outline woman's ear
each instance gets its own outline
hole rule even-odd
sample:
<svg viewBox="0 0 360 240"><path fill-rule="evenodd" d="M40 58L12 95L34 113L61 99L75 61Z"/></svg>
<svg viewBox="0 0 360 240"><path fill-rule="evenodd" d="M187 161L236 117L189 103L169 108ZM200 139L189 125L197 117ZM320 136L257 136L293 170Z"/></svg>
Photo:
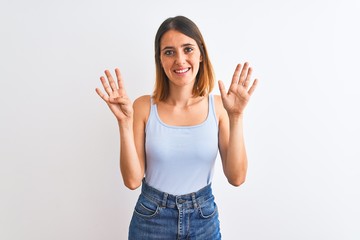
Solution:
<svg viewBox="0 0 360 240"><path fill-rule="evenodd" d="M204 61L203 60L202 54L200 57L200 62Z"/></svg>

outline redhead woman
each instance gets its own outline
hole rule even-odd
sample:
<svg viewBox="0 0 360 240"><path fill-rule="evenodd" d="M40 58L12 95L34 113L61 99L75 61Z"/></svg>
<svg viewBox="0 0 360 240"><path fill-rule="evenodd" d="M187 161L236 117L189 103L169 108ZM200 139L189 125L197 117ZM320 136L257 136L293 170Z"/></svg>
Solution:
<svg viewBox="0 0 360 240"><path fill-rule="evenodd" d="M165 20L160 26L155 37L155 52L156 76L154 92L150 95L138 97L133 104L126 94L124 83L119 69L115 69L115 78L107 69L100 79L105 93L97 88L96 92L107 104L118 121L120 136L120 167L124 184L130 189L135 189L141 186L141 193L135 206L129 229L129 240L152 239L199 239L214 240L221 239L218 210L211 187L215 161L219 152L222 162L223 172L231 185L239 186L245 181L247 169L247 158L243 133L243 123L244 111L257 84L257 80L251 80L252 69L248 63L237 65L229 89L225 89L224 83L218 81L220 96L211 94L215 83L214 73L203 37L195 23L182 15Z"/></svg>

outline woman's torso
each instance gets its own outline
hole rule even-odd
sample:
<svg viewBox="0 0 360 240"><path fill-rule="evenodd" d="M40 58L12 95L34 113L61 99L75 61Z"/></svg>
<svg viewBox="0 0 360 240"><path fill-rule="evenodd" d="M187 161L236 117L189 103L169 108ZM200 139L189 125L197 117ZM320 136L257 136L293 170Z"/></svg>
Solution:
<svg viewBox="0 0 360 240"><path fill-rule="evenodd" d="M164 106L151 104L149 117L148 117L145 130L145 143L146 161L145 180L151 186L165 192L175 195L180 195L196 191L209 184L212 180L214 165L218 150L218 122L215 110L214 96L210 95L203 104L208 107L200 107L192 111L180 113L182 112L171 111Z"/></svg>

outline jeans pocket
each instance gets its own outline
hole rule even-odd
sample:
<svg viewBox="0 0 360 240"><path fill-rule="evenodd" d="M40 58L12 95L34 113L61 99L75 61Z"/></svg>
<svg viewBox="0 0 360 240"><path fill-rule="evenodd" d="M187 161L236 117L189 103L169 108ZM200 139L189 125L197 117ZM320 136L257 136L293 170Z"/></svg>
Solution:
<svg viewBox="0 0 360 240"><path fill-rule="evenodd" d="M159 205L156 203L148 199L142 195L140 195L135 207L134 212L142 217L149 218L151 218L155 216L159 211Z"/></svg>
<svg viewBox="0 0 360 240"><path fill-rule="evenodd" d="M201 205L199 208L200 216L205 219L207 219L213 217L217 212L217 206L215 202L214 203L213 198L210 199L202 204Z"/></svg>

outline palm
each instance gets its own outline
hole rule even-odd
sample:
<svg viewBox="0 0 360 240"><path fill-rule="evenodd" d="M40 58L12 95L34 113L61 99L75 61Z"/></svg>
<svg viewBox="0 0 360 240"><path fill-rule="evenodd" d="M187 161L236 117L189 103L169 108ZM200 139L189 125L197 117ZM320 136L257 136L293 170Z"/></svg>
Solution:
<svg viewBox="0 0 360 240"><path fill-rule="evenodd" d="M237 116L242 114L246 106L250 99L251 95L255 89L257 82L256 78L250 88L250 81L251 77L252 69L248 67L249 63L245 63L243 67L239 64L237 66L233 76L231 85L227 93L222 82L219 82L220 91L224 107L228 113L229 116Z"/></svg>
<svg viewBox="0 0 360 240"><path fill-rule="evenodd" d="M102 83L103 87L107 94L107 96L103 93L97 88L96 91L101 98L105 101L115 116L119 121L131 118L133 112L132 105L130 100L127 96L119 69L115 69L117 80L117 86L113 78L108 70L104 71L108 80L106 81L105 77L101 76L100 79Z"/></svg>

